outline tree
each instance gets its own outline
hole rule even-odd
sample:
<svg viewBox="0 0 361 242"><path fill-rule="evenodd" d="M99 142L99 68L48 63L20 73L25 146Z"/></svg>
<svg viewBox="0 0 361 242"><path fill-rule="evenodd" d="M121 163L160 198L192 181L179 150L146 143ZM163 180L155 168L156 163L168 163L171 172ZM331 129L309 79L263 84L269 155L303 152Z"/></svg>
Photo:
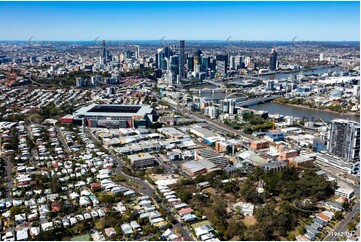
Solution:
<svg viewBox="0 0 361 242"><path fill-rule="evenodd" d="M336 211L334 215L334 218L339 221L343 219L344 217L342 212L340 211Z"/></svg>
<svg viewBox="0 0 361 242"><path fill-rule="evenodd" d="M243 236L244 231L246 227L245 226L241 221L238 221L234 219L231 219L228 223L227 229L224 234L224 235L227 240L231 239L235 236L239 236L239 238L237 239L241 240Z"/></svg>
<svg viewBox="0 0 361 242"><path fill-rule="evenodd" d="M354 221L350 221L352 222L348 223L347 227L349 231L353 231L357 229L356 228L357 223Z"/></svg>
<svg viewBox="0 0 361 242"><path fill-rule="evenodd" d="M16 215L23 213L22 207L18 206L14 206L16 207L12 207L10 210L10 215L13 217Z"/></svg>
<svg viewBox="0 0 361 242"><path fill-rule="evenodd" d="M350 203L348 201L344 201L342 205L342 206L345 211L349 211L351 207Z"/></svg>
<svg viewBox="0 0 361 242"><path fill-rule="evenodd" d="M107 194L101 194L103 195L99 196L99 202L104 203L110 204L108 203L114 203L115 201L115 197L112 196Z"/></svg>
<svg viewBox="0 0 361 242"><path fill-rule="evenodd" d="M306 227L301 227L298 232L301 234L305 234L307 232L305 228Z"/></svg>
<svg viewBox="0 0 361 242"><path fill-rule="evenodd" d="M153 168L153 172L156 174L163 174L164 172L164 171L161 167L157 166Z"/></svg>
<svg viewBox="0 0 361 242"><path fill-rule="evenodd" d="M62 191L62 189L61 185L59 181L59 179L57 175L56 175L52 177L50 181L50 187L53 193L58 193Z"/></svg>

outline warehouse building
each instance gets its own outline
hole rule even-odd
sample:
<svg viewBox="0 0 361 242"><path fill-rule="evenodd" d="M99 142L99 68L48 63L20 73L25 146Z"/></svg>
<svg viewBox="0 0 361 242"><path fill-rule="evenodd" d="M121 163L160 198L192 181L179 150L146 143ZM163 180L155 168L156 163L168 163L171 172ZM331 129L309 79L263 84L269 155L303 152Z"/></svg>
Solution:
<svg viewBox="0 0 361 242"><path fill-rule="evenodd" d="M142 153L144 154L140 154L128 155L128 157L132 166L136 169L143 169L157 165L156 159L150 154L148 153Z"/></svg>

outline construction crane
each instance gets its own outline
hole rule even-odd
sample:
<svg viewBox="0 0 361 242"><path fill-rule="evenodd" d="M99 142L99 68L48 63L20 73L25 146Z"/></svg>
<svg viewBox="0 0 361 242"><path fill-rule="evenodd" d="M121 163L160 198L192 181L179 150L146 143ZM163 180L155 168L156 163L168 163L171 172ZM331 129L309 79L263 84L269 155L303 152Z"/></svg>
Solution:
<svg viewBox="0 0 361 242"><path fill-rule="evenodd" d="M323 124L325 124L326 127L329 128L329 126L321 117L317 117L320 119L318 120L321 120Z"/></svg>
<svg viewBox="0 0 361 242"><path fill-rule="evenodd" d="M279 114L274 114L272 120L272 125L273 123L272 127L272 131L275 131L275 116Z"/></svg>

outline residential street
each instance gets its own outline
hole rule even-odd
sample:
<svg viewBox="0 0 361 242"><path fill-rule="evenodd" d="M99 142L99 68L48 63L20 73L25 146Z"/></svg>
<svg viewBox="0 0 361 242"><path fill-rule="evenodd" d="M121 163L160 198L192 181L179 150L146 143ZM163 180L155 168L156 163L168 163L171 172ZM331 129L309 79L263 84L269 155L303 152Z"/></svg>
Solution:
<svg viewBox="0 0 361 242"><path fill-rule="evenodd" d="M161 203L158 203L157 200L159 198L155 190L150 184L145 181L135 177L125 174L122 170L122 168L125 164L120 159L110 152L109 151L109 156L115 161L117 165L116 169L116 173L137 184L138 184L145 189L141 191L141 192L148 196L153 198L153 201L167 211L167 212L172 218L172 220L175 219L171 212L169 208ZM181 231L182 235L185 240L190 241L194 240L188 231L183 227L181 223L177 222L179 223L173 225L176 227ZM89 129L86 128L85 131L93 141L99 142L99 140L91 133ZM132 189L138 190L140 190L136 188Z"/></svg>

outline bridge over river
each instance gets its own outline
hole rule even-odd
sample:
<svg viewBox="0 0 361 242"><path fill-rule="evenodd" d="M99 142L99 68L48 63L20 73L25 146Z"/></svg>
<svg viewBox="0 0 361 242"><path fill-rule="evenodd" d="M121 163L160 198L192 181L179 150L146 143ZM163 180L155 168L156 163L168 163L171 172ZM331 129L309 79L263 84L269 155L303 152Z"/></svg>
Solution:
<svg viewBox="0 0 361 242"><path fill-rule="evenodd" d="M253 106L259 104L269 102L281 96L275 95L272 96L259 98L250 99L237 103L237 106L240 107L246 107Z"/></svg>

